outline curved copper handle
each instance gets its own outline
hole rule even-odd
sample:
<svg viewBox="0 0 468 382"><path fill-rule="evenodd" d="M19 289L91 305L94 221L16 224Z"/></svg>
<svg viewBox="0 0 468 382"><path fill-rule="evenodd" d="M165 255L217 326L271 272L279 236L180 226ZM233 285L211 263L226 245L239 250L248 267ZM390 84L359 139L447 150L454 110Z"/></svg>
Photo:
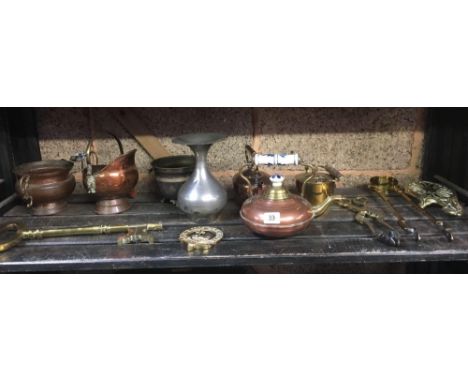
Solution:
<svg viewBox="0 0 468 382"><path fill-rule="evenodd" d="M14 231L15 235L11 239L6 241L0 242L0 252L4 252L19 244L22 241L23 237L24 226L18 223L8 223L0 226L0 233L6 232L9 231Z"/></svg>
<svg viewBox="0 0 468 382"><path fill-rule="evenodd" d="M244 180L247 183L248 187L248 193L249 197L252 197L253 195L252 185L250 181L243 173L244 169L250 168L249 167L249 165L247 163L240 168L238 173L239 173L240 178Z"/></svg>
<svg viewBox="0 0 468 382"><path fill-rule="evenodd" d="M33 204L33 199L31 195L30 195L28 191L29 187L30 175L22 175L19 180L19 184L21 191L23 194L23 198L27 203L26 208L31 208Z"/></svg>

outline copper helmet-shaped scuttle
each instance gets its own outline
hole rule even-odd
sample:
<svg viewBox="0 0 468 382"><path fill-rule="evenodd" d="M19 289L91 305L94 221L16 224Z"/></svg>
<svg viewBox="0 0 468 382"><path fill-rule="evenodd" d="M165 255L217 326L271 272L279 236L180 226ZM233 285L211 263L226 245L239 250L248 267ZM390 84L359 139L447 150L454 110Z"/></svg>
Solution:
<svg viewBox="0 0 468 382"><path fill-rule="evenodd" d="M284 237L291 236L300 232L307 228L314 216L310 203L306 200L298 195L290 194L283 186L284 177L278 175L274 175L270 177L271 186L268 187L264 194L254 196L246 200L241 208L240 215L245 224L253 231L258 234L269 237Z"/></svg>

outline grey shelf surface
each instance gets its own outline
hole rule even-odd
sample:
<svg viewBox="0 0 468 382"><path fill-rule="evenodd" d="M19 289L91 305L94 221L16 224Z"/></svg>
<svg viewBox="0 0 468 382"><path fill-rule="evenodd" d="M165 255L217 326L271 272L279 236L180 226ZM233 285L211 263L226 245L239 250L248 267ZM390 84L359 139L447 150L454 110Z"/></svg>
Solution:
<svg viewBox="0 0 468 382"><path fill-rule="evenodd" d="M84 236L26 241L0 256L0 272L59 271L86 271L191 267L216 267L314 263L318 262L345 263L409 262L428 261L468 261L468 219L466 214L462 217L449 217L437 207L428 207L435 216L442 219L452 228L456 240L451 243L424 217L415 212L405 201L398 197L391 197L394 203L408 221L418 229L422 236L422 241L416 242L401 232L402 243L400 248L389 247L375 240L367 228L354 222L354 214L337 206L332 206L326 214L314 220L309 228L301 234L285 239L266 239L253 234L241 221L238 214L238 206L230 201L216 221L209 224L223 229L224 239L206 255L198 254L188 254L178 239L180 233L187 228L197 225L173 205L160 203L151 195L143 195L132 202L132 208L121 215L103 216L94 214L94 204L82 196L74 196L64 211L58 215L45 217L31 216L29 211L22 205L15 205L0 217L0 224L8 222L21 222L31 229L108 224L140 224L160 221L164 226L164 231L152 233L157 241L153 244L134 244L123 246L116 246L117 235ZM364 189L348 189L337 191L347 195L368 196L370 206L386 213L387 220L396 227L396 220L392 218L386 205L375 196Z"/></svg>

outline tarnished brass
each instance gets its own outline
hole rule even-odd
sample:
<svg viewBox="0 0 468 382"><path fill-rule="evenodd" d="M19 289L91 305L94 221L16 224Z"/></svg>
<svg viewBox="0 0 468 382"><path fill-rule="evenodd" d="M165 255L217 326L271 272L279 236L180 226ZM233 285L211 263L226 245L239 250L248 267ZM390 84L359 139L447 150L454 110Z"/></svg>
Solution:
<svg viewBox="0 0 468 382"><path fill-rule="evenodd" d="M330 196L329 196L325 199L319 204L311 207L311 211L313 212L314 218L318 217L324 214L328 209L334 202L337 202L346 198L340 195L332 195Z"/></svg>
<svg viewBox="0 0 468 382"><path fill-rule="evenodd" d="M444 212L450 215L459 216L463 216L463 208L458 199L454 191L440 184L427 181L418 181L409 184L405 191L419 201L419 206L423 209L430 205L435 204L441 206Z"/></svg>
<svg viewBox="0 0 468 382"><path fill-rule="evenodd" d="M370 179L369 188L373 191L392 209L395 216L400 227L407 233L412 235L416 241L420 241L421 237L415 228L409 225L400 213L395 207L388 197L389 192L393 190L396 182L396 178L385 176L375 176Z"/></svg>
<svg viewBox="0 0 468 382"><path fill-rule="evenodd" d="M46 238L91 235L96 235L118 233L128 233L117 240L119 245L124 244L145 242L152 243L154 240L152 236L147 233L153 231L163 230L162 223L154 223L135 225L106 225L79 227L72 227L49 229L42 229L28 230L22 223L8 223L0 226L0 234L8 231L12 232L12 237L0 243L0 252L4 252L17 245L24 240L38 240Z"/></svg>
<svg viewBox="0 0 468 382"><path fill-rule="evenodd" d="M454 239L453 235L449 227L443 222L437 219L431 214L427 211L423 209L420 205L416 203L407 195L405 191L398 183L396 178L389 177L389 182L391 185L391 190L397 193L402 197L416 210L421 214L428 218L438 229L440 229L447 239L449 241L453 241Z"/></svg>
<svg viewBox="0 0 468 382"><path fill-rule="evenodd" d="M388 245L398 247L400 244L399 234L394 230L392 226L385 221L382 215L373 210L367 208L367 199L362 197L358 197L354 198L342 198L336 201L338 205L355 213L355 221L367 227L376 239ZM373 226L372 222L376 222L385 227L387 231L378 230Z"/></svg>
<svg viewBox="0 0 468 382"><path fill-rule="evenodd" d="M188 253L191 253L199 251L203 253L203 254L207 254L212 247L222 240L223 236L223 232L219 229L214 227L206 226L198 226L186 230L181 233L179 237L179 240L186 245Z"/></svg>
<svg viewBox="0 0 468 382"><path fill-rule="evenodd" d="M315 166L307 164L305 166L305 172L296 176L296 188L302 197L309 201L310 204L314 207L327 206L330 202L328 199L334 194L336 187L336 180L341 177L341 173L332 167L330 166ZM325 212L327 208L321 208L321 213Z"/></svg>

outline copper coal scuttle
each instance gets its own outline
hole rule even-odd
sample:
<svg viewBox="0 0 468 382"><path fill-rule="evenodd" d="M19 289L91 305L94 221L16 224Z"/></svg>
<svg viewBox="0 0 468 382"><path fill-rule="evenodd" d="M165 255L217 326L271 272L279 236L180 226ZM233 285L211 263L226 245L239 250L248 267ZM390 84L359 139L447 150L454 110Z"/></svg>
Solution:
<svg viewBox="0 0 468 382"><path fill-rule="evenodd" d="M262 195L253 196L245 201L241 208L240 215L245 224L253 231L258 234L269 237L287 237L299 233L308 227L314 216L311 204L303 198L297 195L291 194L284 188L283 184L284 178L279 175L273 175L270 179L271 184Z"/></svg>
<svg viewBox="0 0 468 382"><path fill-rule="evenodd" d="M138 181L138 171L135 164L135 158L136 148L124 154L122 143L114 134L109 133L116 141L119 147L120 155L108 164L104 165L98 164L98 157L97 153L94 149L93 139L90 140L86 149L85 153L79 155L72 158L73 160L82 159L82 164L83 184L88 193L96 197L96 214L117 214L125 211L130 208L130 204L127 198L132 198L136 196L135 187Z"/></svg>

